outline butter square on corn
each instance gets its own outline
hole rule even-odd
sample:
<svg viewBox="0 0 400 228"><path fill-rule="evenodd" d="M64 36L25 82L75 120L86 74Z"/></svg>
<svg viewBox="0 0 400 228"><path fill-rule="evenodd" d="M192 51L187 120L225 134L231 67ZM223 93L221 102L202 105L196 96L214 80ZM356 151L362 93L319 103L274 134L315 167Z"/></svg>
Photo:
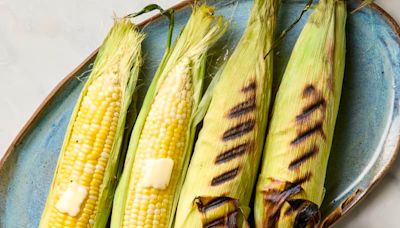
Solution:
<svg viewBox="0 0 400 228"><path fill-rule="evenodd" d="M142 183L143 187L152 187L156 189L165 189L167 188L170 181L171 176L173 168L174 162L171 158L160 158L158 159L147 159L144 161L143 172Z"/></svg>

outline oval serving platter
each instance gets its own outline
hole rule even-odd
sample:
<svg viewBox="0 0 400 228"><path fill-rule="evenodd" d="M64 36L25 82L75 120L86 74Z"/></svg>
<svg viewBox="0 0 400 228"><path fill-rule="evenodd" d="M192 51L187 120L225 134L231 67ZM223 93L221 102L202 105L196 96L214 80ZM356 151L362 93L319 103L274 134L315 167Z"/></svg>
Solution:
<svg viewBox="0 0 400 228"><path fill-rule="evenodd" d="M346 69L342 96L326 181L326 195L321 209L324 220L322 226L327 227L333 224L363 198L388 170L396 158L399 144L400 120L400 28L391 17L374 3L356 13L348 15L347 30L347 48ZM96 51L54 89L31 118L13 142L0 161L0 227L37 227L45 202L69 119L85 80L89 73L96 54ZM143 48L145 59L142 76L142 88L138 93L142 99L164 52L168 23L164 17L156 16L141 24L147 35ZM217 60L224 59L226 52L219 50L232 50L239 39L246 25L249 12L252 5L252 0L231 1L227 0L212 0L207 3L217 6L217 13L224 15L232 21L227 35L216 45L212 59ZM294 44L309 14L308 12L275 51L275 74L278 82L284 70ZM305 0L283 0L279 18L279 29L286 28L299 15L305 4ZM174 36L176 36L189 17L191 1L185 1L173 8L177 9ZM357 7L358 3L349 3L349 11Z"/></svg>

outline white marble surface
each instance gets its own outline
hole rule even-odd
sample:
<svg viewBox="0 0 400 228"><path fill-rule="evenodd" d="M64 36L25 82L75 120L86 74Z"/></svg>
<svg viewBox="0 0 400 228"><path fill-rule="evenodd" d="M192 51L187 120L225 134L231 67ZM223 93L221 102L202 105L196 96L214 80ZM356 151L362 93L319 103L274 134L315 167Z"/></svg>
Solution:
<svg viewBox="0 0 400 228"><path fill-rule="evenodd" d="M65 1L43 0L0 0L0 158L12 140L38 106L59 81L73 69L101 43L111 24L113 15L121 15L138 10L150 2L156 2L165 7L170 6L180 0L114 0L73 0ZM363 202L335 227L374 228L395 228L400 227L400 218L398 214L400 210L400 162L397 163L393 170ZM400 23L400 0L377 0L396 20Z"/></svg>

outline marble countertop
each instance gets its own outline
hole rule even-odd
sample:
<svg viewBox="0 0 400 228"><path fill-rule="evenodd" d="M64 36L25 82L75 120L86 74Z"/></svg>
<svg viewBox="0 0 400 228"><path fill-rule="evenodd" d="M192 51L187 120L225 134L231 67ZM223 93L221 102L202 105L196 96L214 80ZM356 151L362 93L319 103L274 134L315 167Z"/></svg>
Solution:
<svg viewBox="0 0 400 228"><path fill-rule="evenodd" d="M100 45L112 23L113 14L123 15L137 10L151 2L156 2L165 7L175 4L179 0L142 0L138 1L84 0L55 1L51 0L0 0L0 158L15 136L43 100L59 81L73 69L96 48ZM400 160L395 165L391 171L359 206L352 210L350 214L340 221L336 227L374 228L385 227L389 228L400 227L400 217L398 213L400 209ZM375 0L386 10L400 23L400 0Z"/></svg>

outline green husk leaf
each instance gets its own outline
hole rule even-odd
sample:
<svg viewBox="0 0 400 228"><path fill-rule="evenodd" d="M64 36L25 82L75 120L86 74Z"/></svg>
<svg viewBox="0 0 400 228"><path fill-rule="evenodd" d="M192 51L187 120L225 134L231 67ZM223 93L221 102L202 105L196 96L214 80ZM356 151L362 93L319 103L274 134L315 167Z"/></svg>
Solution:
<svg viewBox="0 0 400 228"><path fill-rule="evenodd" d="M345 36L346 0L321 0L307 22L294 48L276 97L266 143L261 172L257 186L255 202L255 215L256 227L278 227L317 226L320 219L319 207L322 202L324 194L324 183L328 159L332 142L336 118L338 111L345 64Z"/></svg>
<svg viewBox="0 0 400 228"><path fill-rule="evenodd" d="M240 227L245 226L248 213L248 206L258 170L258 165L261 155L268 116L267 116L271 94L273 66L273 55L269 55L265 58L266 53L271 49L274 37L279 0L256 0L252 9L247 28L232 55L213 80L205 95L208 99L200 104L205 108L201 111L206 112L203 123L203 127L199 134L180 197L175 223L175 227L202 227L215 221L224 221L220 225L234 225ZM216 164L216 155L244 142L249 142L250 146L246 152L239 157L222 164ZM235 140L230 141L221 139L228 129L243 123L254 118L255 124L254 129ZM251 98L253 94L256 101L256 108L252 108L243 115L227 117L233 107L239 107L241 103ZM239 166L239 171L235 174L235 178L222 184L212 184L215 177L233 169ZM203 211L204 206L211 202L218 202L218 200L225 202L219 205ZM245 87L249 87L248 92Z"/></svg>
<svg viewBox="0 0 400 228"><path fill-rule="evenodd" d="M154 99L162 83L174 66L183 58L189 58L193 64L191 72L194 89L194 93L193 97L194 101L192 113L198 112L198 105L202 96L204 73L205 71L206 53L209 47L219 39L225 33L227 26L227 22L223 21L222 17L214 18L213 13L213 8L205 5L200 6L194 6L192 15L187 24L182 31L175 44L171 49L167 48L160 65L155 74L152 82L148 90L137 120L133 130L127 154L124 171L115 195L113 213L111 227L122 227L126 201L128 194L131 172L133 166L140 135ZM190 155L197 124L193 120L196 115L192 115L187 134L185 148L186 154L184 158L183 170L174 198L174 204L170 213L169 226L171 228L173 221L172 216L173 216L176 206L182 182ZM173 27L170 25L169 41L172 34Z"/></svg>

